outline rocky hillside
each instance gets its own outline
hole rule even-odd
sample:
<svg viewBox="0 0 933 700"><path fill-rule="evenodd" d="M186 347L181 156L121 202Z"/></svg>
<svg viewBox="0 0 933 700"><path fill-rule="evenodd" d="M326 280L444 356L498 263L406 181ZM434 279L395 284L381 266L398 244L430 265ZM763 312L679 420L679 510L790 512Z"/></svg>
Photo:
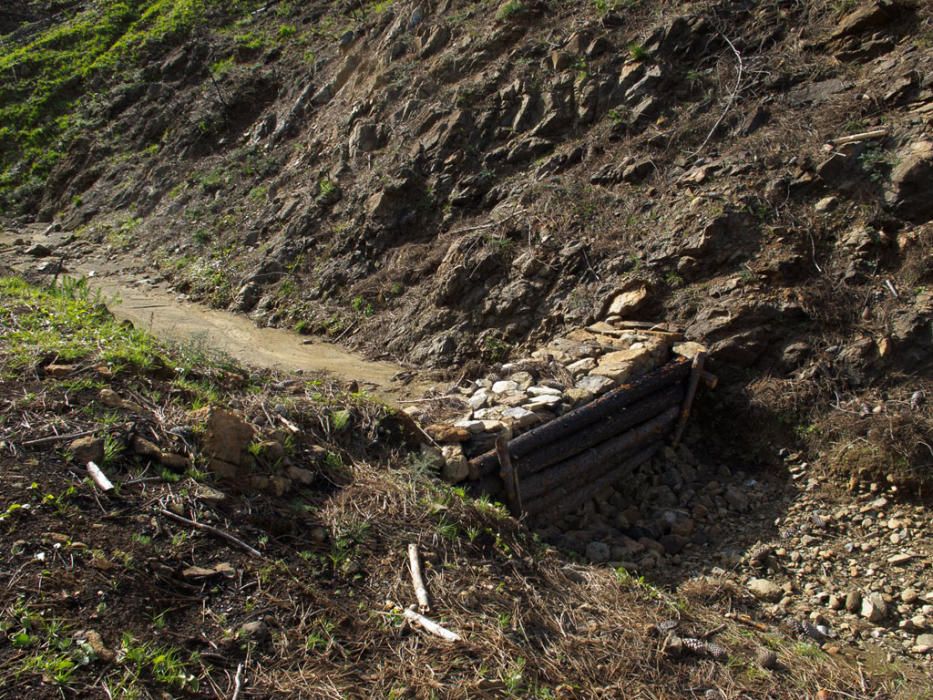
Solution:
<svg viewBox="0 0 933 700"><path fill-rule="evenodd" d="M0 526L10 542L0 620L0 668L17 670L0 688L35 694L102 690L230 695L243 684L258 694L290 696L298 688L349 696L363 686L386 696L617 697L621 691L675 697L922 697L933 653L929 493L933 478L933 9L921 0L710 1L622 0L393 1L35 0L0 9L0 401ZM720 387L701 395L684 445L659 452L625 483L532 534L498 508L423 476L431 464L383 427L388 415L356 393L300 376L264 375L157 347L150 337L114 323L66 273L89 263L206 303L453 380L410 411L428 428L447 422L470 447L457 464L490 432L473 432L477 411L546 412L606 388L582 386L606 357L577 352L586 334L626 327L705 344ZM445 646L402 621L410 587L398 556L412 540L420 544L440 620L470 639L466 647ZM44 438L85 431L119 490L107 496L85 481L76 446ZM218 466L208 433L220 410L244 443ZM522 369L528 357L564 367L549 387ZM258 551L217 549L214 534L190 523L210 523ZM64 575L65 589L49 588L46 568Z"/></svg>
<svg viewBox="0 0 933 700"><path fill-rule="evenodd" d="M114 6L95 2L34 5L54 18L23 24L2 40L0 196L10 217L44 221L74 235L67 257L103 248L199 299L250 314L259 322L338 336L343 342L420 366L480 368L559 331L598 318L619 289L645 289L630 319L670 321L711 345L713 361L735 389L716 410L719 422L753 414L771 426L836 445L839 431L863 436L875 429L872 413L899 413L915 393L929 394L931 201L931 14L928 4L900 1L792 3L599 1L581 2L270 3L140 0ZM931 464L922 421L871 453L846 456L854 472L911 472L907 481L921 480ZM839 427L839 410L864 425Z"/></svg>

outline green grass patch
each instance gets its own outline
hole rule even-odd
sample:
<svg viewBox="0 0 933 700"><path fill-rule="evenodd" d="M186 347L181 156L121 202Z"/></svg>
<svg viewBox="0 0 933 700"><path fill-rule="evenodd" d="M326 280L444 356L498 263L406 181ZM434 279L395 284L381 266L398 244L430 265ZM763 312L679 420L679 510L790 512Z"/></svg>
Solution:
<svg viewBox="0 0 933 700"><path fill-rule="evenodd" d="M0 48L0 205L13 203L26 194L36 192L67 149L67 144L77 135L91 126L88 116L82 112L83 99L108 83L119 83L154 50L164 50L164 44L179 42L198 26L202 26L211 13L223 12L228 19L241 16L257 3L253 0L118 0L113 2L87 3L83 9L19 45L13 44Z"/></svg>
<svg viewBox="0 0 933 700"><path fill-rule="evenodd" d="M36 366L51 357L58 363L76 363L89 358L108 364L117 370L132 368L146 370L162 365L162 354L154 339L145 333L118 322L105 307L99 295L92 292L85 281L66 277L52 287L36 287L17 277L1 277L0 282L0 335L4 340L0 349L0 372L7 377L14 377L24 369Z"/></svg>

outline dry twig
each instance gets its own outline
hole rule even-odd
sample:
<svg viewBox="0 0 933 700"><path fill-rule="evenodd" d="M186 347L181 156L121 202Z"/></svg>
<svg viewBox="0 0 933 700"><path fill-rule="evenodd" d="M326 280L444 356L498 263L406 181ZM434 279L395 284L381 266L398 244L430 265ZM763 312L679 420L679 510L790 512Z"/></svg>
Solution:
<svg viewBox="0 0 933 700"><path fill-rule="evenodd" d="M462 641L460 635L449 630L432 620L410 609L403 609L403 616L407 619L416 623L427 631L435 635L448 641Z"/></svg>
<svg viewBox="0 0 933 700"><path fill-rule="evenodd" d="M428 594L422 576L420 563L418 549L416 544L408 544L408 554L413 585L421 612L429 612L430 608Z"/></svg>
<svg viewBox="0 0 933 700"><path fill-rule="evenodd" d="M263 557L260 552L246 543L227 532L215 527L194 521L174 513L161 507L158 512L163 515L178 522L203 530L240 547L254 556L259 557Z"/></svg>
<svg viewBox="0 0 933 700"><path fill-rule="evenodd" d="M235 676L234 683L234 688L233 692L231 696L231 700L237 700L241 689L241 676L243 668L242 662L238 664Z"/></svg>
<svg viewBox="0 0 933 700"><path fill-rule="evenodd" d="M731 40L724 34L720 34L727 43L737 59L737 74L736 83L722 112L704 140L698 148L691 155L698 155L709 142L732 107L740 90L742 83L744 68L744 63L741 55Z"/></svg>
<svg viewBox="0 0 933 700"><path fill-rule="evenodd" d="M87 436L97 432L97 428L83 431L65 434L48 436L27 441L20 443L23 447L40 445L53 443Z"/></svg>

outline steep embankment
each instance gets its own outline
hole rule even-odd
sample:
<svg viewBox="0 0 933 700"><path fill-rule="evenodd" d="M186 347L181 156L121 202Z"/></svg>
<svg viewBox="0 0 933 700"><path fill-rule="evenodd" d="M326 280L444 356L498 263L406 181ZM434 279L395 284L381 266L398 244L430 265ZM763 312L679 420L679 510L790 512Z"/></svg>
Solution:
<svg viewBox="0 0 933 700"><path fill-rule="evenodd" d="M207 302L248 313L257 321L330 334L362 348L413 363L448 367L476 359L494 361L555 330L597 317L614 290L629 284L649 291L634 318L666 318L712 344L713 361L737 389L717 410L717 420L742 424L744 418L829 443L872 433L876 425L822 426L829 402L856 413L887 400L891 411L917 391L929 391L930 347L930 144L930 13L927 4L906 2L775 4L634 2L377 4L349 7L334 3L217 4L206 2L130 3L118 11L91 3L72 5L54 28L21 33L4 48L3 196L8 206L76 233L73 258L99 248L131 252L143 267ZM844 460L855 472L924 474L930 456L906 426L901 437Z"/></svg>
<svg viewBox="0 0 933 700"><path fill-rule="evenodd" d="M513 520L416 475L427 466L340 443L360 435L386 448L353 396L335 396L295 377L253 383L231 368L199 370L185 359L177 376L98 374L98 356L115 352L92 331L82 336L87 353L61 377L43 376L71 329L16 283L5 283L2 350L31 323L37 338L1 388L5 525L12 542L3 623L10 640L0 664L18 669L11 682L35 691L45 675L60 684L100 672L84 646L99 627L117 665L103 666L109 689L127 681L194 692L189 675L230 694L238 677L258 692L288 694L300 687L408 697L441 694L581 697L642 693L678 697L799 696L823 688L851 696L922 695L930 658L929 521L926 498L931 475L931 218L933 30L929 3L906 1L776 3L638 1L373 3L134 0L119 3L55 1L1 11L0 97L0 206L14 238L39 223L41 247L17 246L17 256L50 254L29 272L108 267L268 324L326 336L400 365L437 366L467 380L565 330L601 317L625 289L627 320L666 320L711 345L711 367L724 381L695 411L701 430L600 502L580 513L586 529L556 534L562 553L539 549ZM286 444L277 415L302 426L310 446L292 466L311 471L316 485L283 514L283 500L246 490L218 505L169 473L149 482L163 451L134 453L135 428L204 465L206 452L168 429L188 425L187 409L209 402L235 406L261 435ZM397 555L411 539L424 545L439 616L471 639L463 654L411 633L382 601L408 598ZM99 503L89 485L65 473L74 457L39 442L46 428L95 430L129 496ZM161 524L154 499L237 532L275 562L247 563ZM566 563L572 550L598 561L607 551L627 564L618 573ZM202 653L171 669L155 666L153 649L183 652ZM61 605L73 606L85 634L60 634ZM98 520L122 525L112 537L84 542ZM73 587L50 593L45 556ZM678 590L672 599L627 572L643 572ZM208 629L195 641L160 632L167 619L171 629ZM257 442L253 448L273 471L285 464ZM311 443L355 463L347 473ZM607 546L601 521L627 536ZM262 472L256 489L285 486ZM133 639L118 639L125 614ZM727 652L691 641L708 636ZM211 482L197 467L187 478Z"/></svg>

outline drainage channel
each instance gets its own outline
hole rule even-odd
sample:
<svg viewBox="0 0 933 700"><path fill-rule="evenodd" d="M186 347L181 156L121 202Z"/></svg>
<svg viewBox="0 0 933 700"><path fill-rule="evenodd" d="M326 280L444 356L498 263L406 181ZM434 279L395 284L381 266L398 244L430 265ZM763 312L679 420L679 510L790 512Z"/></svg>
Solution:
<svg viewBox="0 0 933 700"><path fill-rule="evenodd" d="M698 387L702 383L711 388L716 386L717 378L704 370L705 353L699 352L692 359L681 356L630 383L623 384L592 401L510 440L500 435L494 448L470 460L467 486L474 495L487 495L505 501L514 515L527 517L532 521L550 521L577 508L604 489L622 481L640 465L650 459L668 442L676 446L682 436Z"/></svg>

